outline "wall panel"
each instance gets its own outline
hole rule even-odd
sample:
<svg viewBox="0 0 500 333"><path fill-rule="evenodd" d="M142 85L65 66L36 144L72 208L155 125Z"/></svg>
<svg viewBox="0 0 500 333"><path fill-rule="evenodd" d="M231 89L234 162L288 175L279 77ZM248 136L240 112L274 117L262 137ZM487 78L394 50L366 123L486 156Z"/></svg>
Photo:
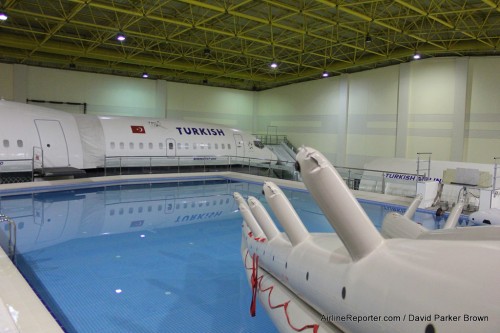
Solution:
<svg viewBox="0 0 500 333"><path fill-rule="evenodd" d="M14 98L13 74L13 65L0 63L0 98L2 99L9 100L13 100Z"/></svg>
<svg viewBox="0 0 500 333"><path fill-rule="evenodd" d="M366 162L375 157L395 157L396 143L397 109L399 68L395 66L353 74L349 78L349 102L347 126L347 166L362 167Z"/></svg>
<svg viewBox="0 0 500 333"><path fill-rule="evenodd" d="M466 137L468 138L464 147L464 161L482 163L493 163L493 157L500 157L500 57L481 57L479 58L470 58L469 75L469 79L470 109L467 115L468 121L466 128Z"/></svg>

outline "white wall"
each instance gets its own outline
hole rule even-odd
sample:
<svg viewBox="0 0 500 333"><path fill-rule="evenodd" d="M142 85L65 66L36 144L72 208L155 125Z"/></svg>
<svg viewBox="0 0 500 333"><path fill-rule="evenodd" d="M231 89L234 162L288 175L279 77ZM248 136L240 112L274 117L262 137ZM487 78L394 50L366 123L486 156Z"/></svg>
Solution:
<svg viewBox="0 0 500 333"><path fill-rule="evenodd" d="M469 82L470 106L466 117L467 121L465 146L464 151L464 161L470 162L493 163L493 157L500 157L500 57L489 57L487 58L471 58L469 64Z"/></svg>
<svg viewBox="0 0 500 333"><path fill-rule="evenodd" d="M302 83L259 92L256 103L257 117L256 130L260 133L287 135L288 139L297 146L306 145L314 147L321 147L323 153L331 160L335 160L338 150L339 132L343 140L345 129L345 106L341 102L341 95L343 78L339 77L330 78Z"/></svg>
<svg viewBox="0 0 500 333"><path fill-rule="evenodd" d="M295 84L259 92L244 91L137 78L130 78L73 71L41 68L22 65L0 64L0 96L24 102L28 99L50 100L88 103L88 113L95 114L165 117L222 124L261 134L285 134L295 146L308 145L319 149L336 165L359 167L371 159L378 157L395 157L415 158L418 152L432 152L432 160L451 160L491 164L494 157L500 157L500 61L500 57L451 58L428 59L346 75Z"/></svg>
<svg viewBox="0 0 500 333"><path fill-rule="evenodd" d="M226 125L232 127L251 132L253 131L252 121L254 92L223 88L219 88L170 82L168 82L166 91L167 95L166 117L173 119L178 119Z"/></svg>
<svg viewBox="0 0 500 333"><path fill-rule="evenodd" d="M433 152L432 158L440 160L451 160L451 152L454 108L455 58L445 58L428 61L416 61L411 63L410 70L410 83L408 136L406 157L411 158L422 152Z"/></svg>
<svg viewBox="0 0 500 333"><path fill-rule="evenodd" d="M347 142L347 165L362 166L368 161L376 157L393 157L395 153L398 91L398 83L399 69L397 65L349 75L349 96Z"/></svg>
<svg viewBox="0 0 500 333"><path fill-rule="evenodd" d="M361 167L368 161L376 157L399 157L417 159L417 153L432 153L432 160L449 160L482 163L493 163L493 157L500 157L500 76L500 57L453 57L449 58L433 58L342 76L347 79L348 87L341 85L341 77L302 83L265 91L258 94L258 112L261 123L278 124L280 133L286 134L295 146L310 145L324 152L334 164ZM340 105L347 99L347 121L339 116ZM343 134L335 125L335 121L347 129Z"/></svg>
<svg viewBox="0 0 500 333"><path fill-rule="evenodd" d="M11 65L14 69L14 99L20 102L24 102L28 99L51 101L81 103L87 103L87 113L96 114L159 117L165 117L165 103L157 98L157 87L166 85L164 81L147 80L139 78L131 78L74 71L52 69L19 65ZM53 104L39 104L44 106L74 112L78 112L75 107Z"/></svg>

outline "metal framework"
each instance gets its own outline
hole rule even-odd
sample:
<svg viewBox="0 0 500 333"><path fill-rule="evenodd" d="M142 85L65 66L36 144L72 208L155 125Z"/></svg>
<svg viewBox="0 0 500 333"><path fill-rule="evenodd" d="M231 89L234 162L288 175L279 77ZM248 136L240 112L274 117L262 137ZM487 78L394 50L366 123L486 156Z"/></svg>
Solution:
<svg viewBox="0 0 500 333"><path fill-rule="evenodd" d="M417 51L424 57L447 56L496 55L500 38L500 11L499 0L366 0L362 1L298 0L208 0L204 1L190 0L5 0L0 3L0 10L8 14L8 19L0 22L0 62L6 62L138 77L146 71L151 78L195 84L202 84L248 90L261 90L297 82L320 79L324 71L332 75L359 71L408 61ZM124 33L127 38L122 43L116 40L117 33ZM273 70L269 66L274 60L279 67Z"/></svg>

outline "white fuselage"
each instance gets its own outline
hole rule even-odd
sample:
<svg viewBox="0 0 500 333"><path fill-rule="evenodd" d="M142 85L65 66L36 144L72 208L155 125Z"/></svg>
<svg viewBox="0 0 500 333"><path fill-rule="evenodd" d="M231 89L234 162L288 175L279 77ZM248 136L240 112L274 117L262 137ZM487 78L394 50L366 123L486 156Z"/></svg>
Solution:
<svg viewBox="0 0 500 333"><path fill-rule="evenodd" d="M265 161L276 160L276 156L253 136L239 130L217 125L154 118L136 117L112 117L89 115L77 115L21 103L2 101L0 103L0 166L2 172L28 171L32 166L32 158L36 168L37 163L46 167L72 167L80 169L89 169L102 167L106 165L137 166L180 164L186 165L210 163L241 163L241 158L254 159Z"/></svg>

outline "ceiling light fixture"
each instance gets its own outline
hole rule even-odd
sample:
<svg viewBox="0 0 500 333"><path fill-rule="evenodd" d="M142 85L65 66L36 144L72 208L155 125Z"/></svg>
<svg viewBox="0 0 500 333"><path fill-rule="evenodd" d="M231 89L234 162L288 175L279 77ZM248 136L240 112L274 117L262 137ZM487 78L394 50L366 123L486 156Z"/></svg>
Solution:
<svg viewBox="0 0 500 333"><path fill-rule="evenodd" d="M416 60L420 59L421 57L422 56L418 53L416 53L413 55L413 59Z"/></svg>
<svg viewBox="0 0 500 333"><path fill-rule="evenodd" d="M278 66L278 64L274 61L269 65L272 69L276 69Z"/></svg>
<svg viewBox="0 0 500 333"><path fill-rule="evenodd" d="M125 41L126 37L123 33L121 33L121 32L117 34L116 39L121 42L124 41Z"/></svg>
<svg viewBox="0 0 500 333"><path fill-rule="evenodd" d="M329 77L329 75L328 71L325 70L324 72L323 70L322 77L327 78L325 77Z"/></svg>
<svg viewBox="0 0 500 333"><path fill-rule="evenodd" d="M372 37L368 35L365 37L365 42L367 43L371 43L372 41Z"/></svg>
<svg viewBox="0 0 500 333"><path fill-rule="evenodd" d="M143 72L142 77L143 78L148 78L149 76L150 75L146 72Z"/></svg>
<svg viewBox="0 0 500 333"><path fill-rule="evenodd" d="M3 11L0 11L0 20L3 21L7 20L8 19L8 15Z"/></svg>

